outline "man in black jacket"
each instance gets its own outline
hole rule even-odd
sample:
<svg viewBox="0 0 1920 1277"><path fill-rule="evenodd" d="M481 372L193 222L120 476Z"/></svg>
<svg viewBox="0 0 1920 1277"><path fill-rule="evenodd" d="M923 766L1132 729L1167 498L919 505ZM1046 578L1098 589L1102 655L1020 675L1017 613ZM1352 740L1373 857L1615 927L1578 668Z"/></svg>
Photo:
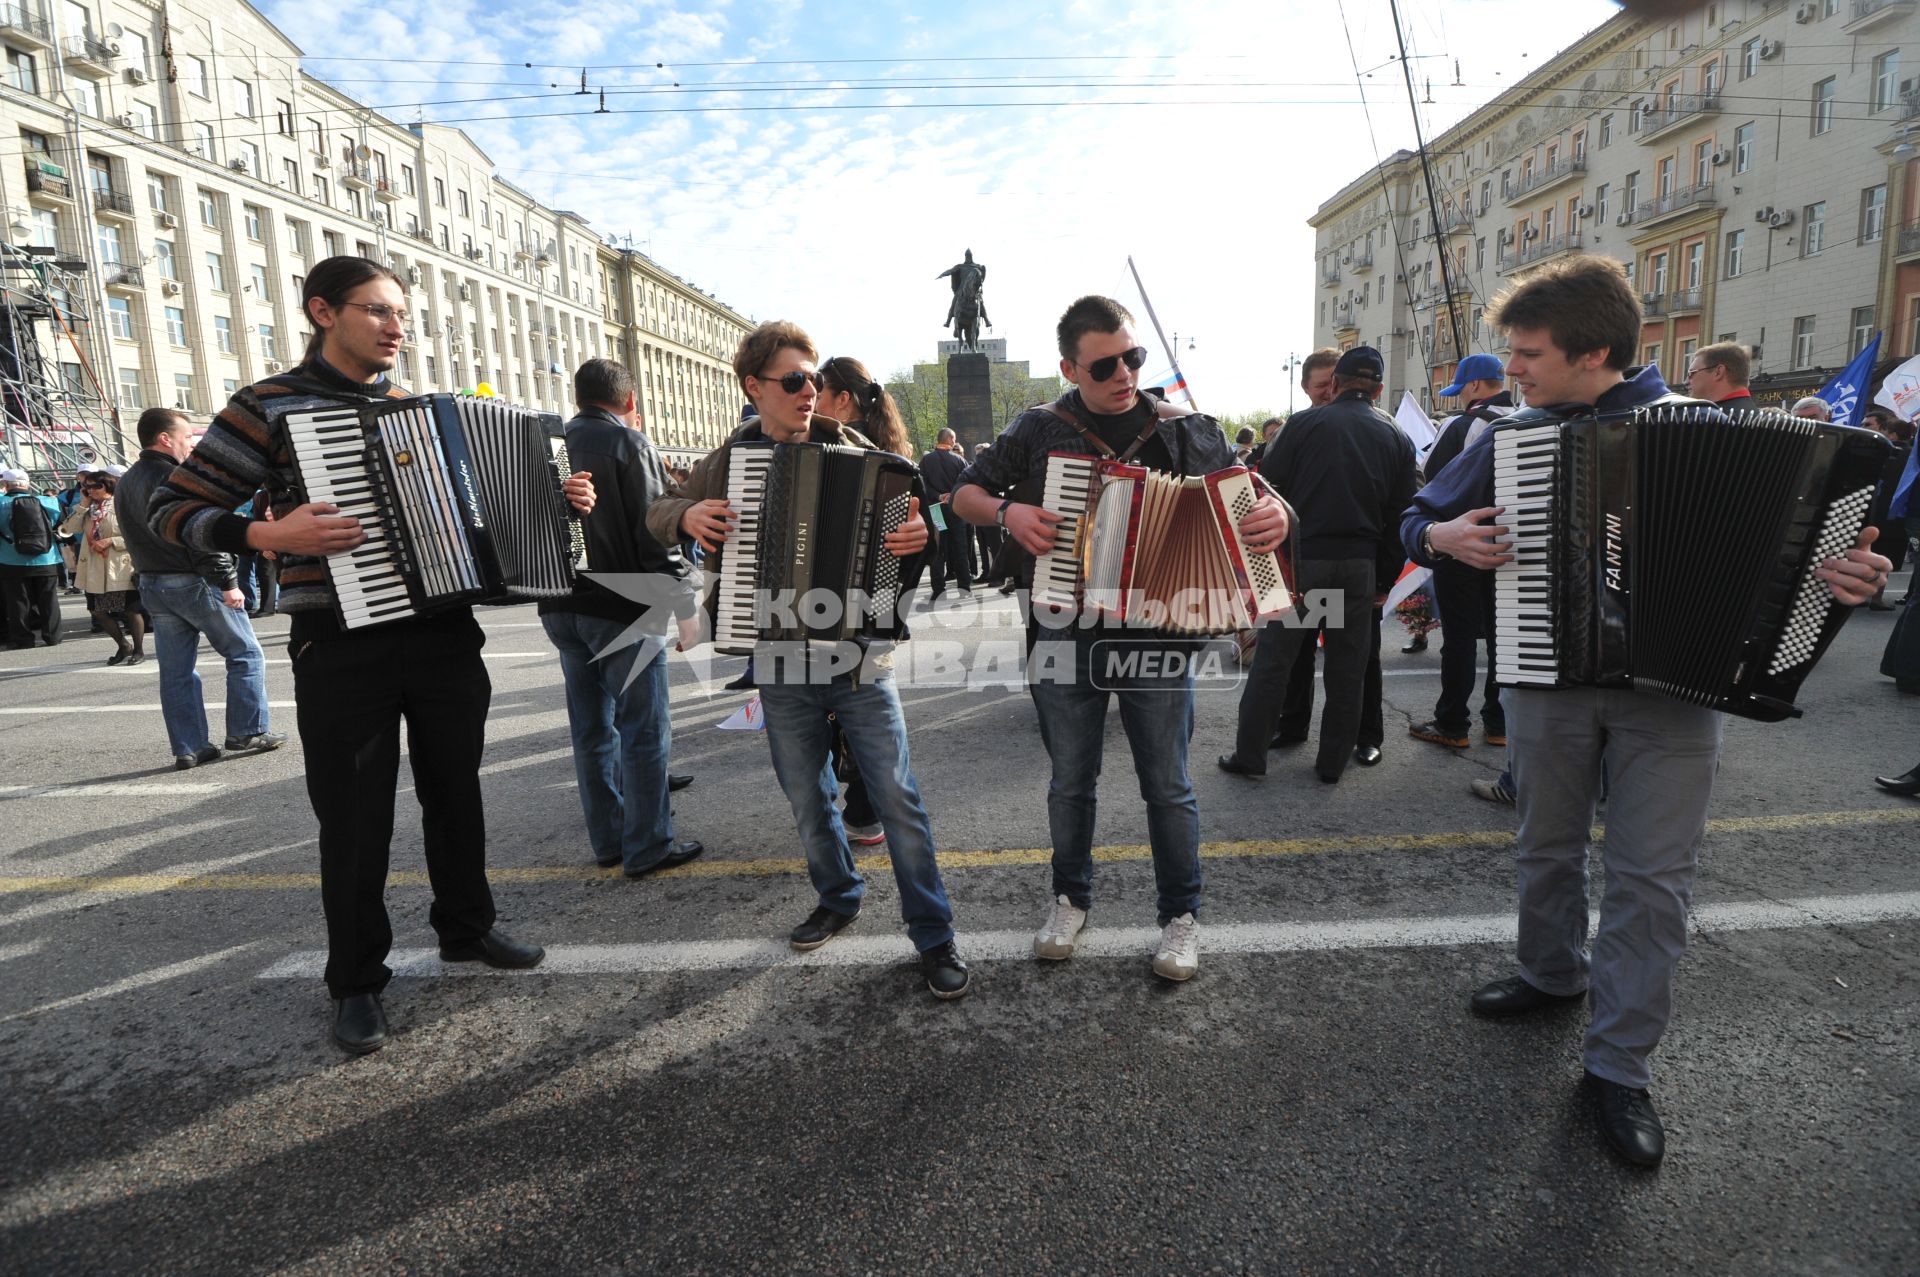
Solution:
<svg viewBox="0 0 1920 1277"><path fill-rule="evenodd" d="M1481 719L1488 745L1506 745L1505 719L1494 671L1493 576L1449 561L1434 566L1432 584L1442 625L1441 691L1431 721L1409 725L1410 736L1459 750L1470 746L1471 703L1479 644L1484 639L1487 655ZM1467 408L1446 422L1425 464L1423 482L1432 482L1462 450L1501 417L1514 410L1513 399L1506 391L1502 361L1490 354L1476 352L1459 362L1453 384L1440 392L1443 397L1461 397Z"/></svg>
<svg viewBox="0 0 1920 1277"><path fill-rule="evenodd" d="M968 464L958 447L955 431L943 427L937 434L935 447L922 457L920 467L930 500L944 507L941 512L948 534L942 537L939 552L931 557L931 598L936 600L945 592L950 575L962 593L971 593L972 579L966 530L952 512L951 493Z"/></svg>
<svg viewBox="0 0 1920 1277"><path fill-rule="evenodd" d="M287 736L269 731L269 711L264 680L264 655L245 613L232 555L175 544L158 537L148 525L150 498L195 447L189 419L172 409L152 408L143 412L136 427L143 452L120 481L115 496L127 549L139 577L141 600L152 620L158 662L161 708L176 769L185 770L220 757L223 749L211 743L200 678L194 668L201 635L225 659L227 674L225 751L278 749Z"/></svg>
<svg viewBox="0 0 1920 1277"><path fill-rule="evenodd" d="M703 851L701 843L675 839L669 802L668 756L671 736L666 651L697 633L697 610L690 568L674 545L663 545L646 527L647 508L671 487L662 462L641 429L635 382L630 371L615 361L595 357L576 370L573 389L580 412L565 428L570 468L592 475L596 507L581 520L586 549L585 564L572 595L539 603L542 625L561 655L578 791L596 864L636 878L690 861Z"/></svg>
<svg viewBox="0 0 1920 1277"><path fill-rule="evenodd" d="M1334 369L1335 400L1292 417L1262 461L1261 474L1298 512L1299 594L1327 590L1339 601L1326 626L1326 704L1315 771L1323 782L1337 783L1354 752L1361 729L1362 705L1377 567L1380 548L1418 486L1411 440L1375 404L1384 384L1384 365L1377 351L1363 345L1344 352ZM1314 637L1314 625L1269 624L1262 630L1241 702L1235 752L1218 759L1222 770L1245 776L1263 775L1287 678L1302 647Z"/></svg>

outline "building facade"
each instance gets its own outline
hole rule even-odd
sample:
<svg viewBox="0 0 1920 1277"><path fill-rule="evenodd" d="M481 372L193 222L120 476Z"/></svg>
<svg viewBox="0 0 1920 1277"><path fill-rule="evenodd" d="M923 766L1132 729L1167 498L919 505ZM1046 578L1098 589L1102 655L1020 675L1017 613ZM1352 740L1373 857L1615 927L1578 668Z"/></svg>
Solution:
<svg viewBox="0 0 1920 1277"><path fill-rule="evenodd" d="M1882 356L1920 353L1920 191L1914 182L1920 129L1917 55L1902 55L1906 36L1920 34L1920 5L1913 0L1735 0L1699 6L1683 17L1657 21L1623 11L1428 144L1428 164L1404 150L1349 184L1316 211L1315 333L1318 345L1376 344L1386 355L1391 386L1412 390L1432 408L1462 353L1505 350L1481 314L1497 293L1542 264L1575 253L1602 254L1624 263L1641 295L1645 321L1633 363L1654 362L1677 384L1696 348L1720 340L1739 340L1755 348L1755 392L1771 399L1814 390L1884 329Z"/></svg>
<svg viewBox="0 0 1920 1277"><path fill-rule="evenodd" d="M649 430L663 447L694 453L722 439L738 408L723 390L734 346L752 322L634 250L614 247L576 214L549 208L495 173L487 155L458 128L392 121L300 68L300 49L242 0L199 0L192 8L134 0L0 0L0 107L13 155L0 169L10 239L89 266L73 310L94 329L65 375L111 404L127 437L139 408L159 404L206 416L237 387L298 362L309 331L298 300L311 262L354 252L391 266L406 283L412 320L395 379L413 391L470 389L486 382L504 399L557 412L570 408L572 369L596 354L624 359L638 375ZM131 437L101 443L125 454Z"/></svg>

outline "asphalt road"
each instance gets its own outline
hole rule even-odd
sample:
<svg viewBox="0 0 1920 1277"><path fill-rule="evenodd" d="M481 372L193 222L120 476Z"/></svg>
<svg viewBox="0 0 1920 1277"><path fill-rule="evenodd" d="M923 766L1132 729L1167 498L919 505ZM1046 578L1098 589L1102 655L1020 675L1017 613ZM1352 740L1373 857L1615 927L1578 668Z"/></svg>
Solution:
<svg viewBox="0 0 1920 1277"><path fill-rule="evenodd" d="M389 895L402 967L386 999L395 1036L383 1052L347 1060L328 1042L315 852L299 747L172 772L151 665L117 670L71 608L65 646L0 655L0 1064L0 1272L1615 1273L1913 1273L1920 1248L1920 804L1879 793L1867 778L1920 761L1920 706L1874 672L1892 618L1860 613L1803 692L1804 720L1771 727L1733 720L1696 890L1696 932L1654 1078L1670 1155L1654 1175L1625 1169L1600 1144L1577 1084L1582 1010L1512 1025L1466 1015L1467 991L1510 968L1512 812L1471 798L1468 780L1498 773L1500 752L1479 744L1459 756L1403 736L1436 695L1438 654L1387 656L1387 760L1326 788L1296 752L1253 785L1210 766L1230 741L1235 690L1203 689L1193 747L1208 878L1200 976L1178 987L1150 975L1153 886L1141 810L1116 714L1110 722L1095 908L1085 953L1060 966L1023 956L1046 907L1045 760L1026 695L991 682L1018 641L1008 602L945 608L917 625L907 722L976 988L964 1002L936 1004L916 978L882 855L859 926L806 961L778 944L812 904L788 813L757 735L715 729L743 698L716 689L740 664L674 665L675 767L699 778L677 801L678 829L710 850L689 868L635 884L592 868L580 829L557 665L530 608L486 612L494 696L486 769L490 861L504 930L549 946L548 967L515 975L445 968L432 956L417 818L403 793ZM278 726L293 726L283 618L261 622Z"/></svg>

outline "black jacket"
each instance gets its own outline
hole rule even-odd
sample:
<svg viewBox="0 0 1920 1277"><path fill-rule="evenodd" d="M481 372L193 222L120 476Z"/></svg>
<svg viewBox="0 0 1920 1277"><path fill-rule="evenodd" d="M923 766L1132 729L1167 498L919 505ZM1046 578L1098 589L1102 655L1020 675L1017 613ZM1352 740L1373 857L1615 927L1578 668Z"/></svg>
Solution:
<svg viewBox="0 0 1920 1277"><path fill-rule="evenodd" d="M967 467L965 459L956 451L936 449L927 452L920 461L919 466L929 496L936 501L950 493Z"/></svg>
<svg viewBox="0 0 1920 1277"><path fill-rule="evenodd" d="M647 527L648 509L665 495L672 484L651 442L603 407L586 407L564 428L570 470L591 473L596 498L593 512L580 518L587 556L571 597L541 601L538 612L575 612L630 624L650 610L658 628L664 628L668 616L692 616L696 606L690 567L675 544L662 544ZM618 592L592 578L601 574L646 578L624 582L625 592Z"/></svg>
<svg viewBox="0 0 1920 1277"><path fill-rule="evenodd" d="M1294 537L1299 557L1316 559L1377 558L1418 486L1415 456L1410 439L1360 391L1349 391L1330 403L1292 416L1261 462L1261 474L1299 514Z"/></svg>
<svg viewBox="0 0 1920 1277"><path fill-rule="evenodd" d="M234 558L222 552L202 550L170 541L158 536L149 525L149 512L153 491L165 484L178 464L172 456L155 448L144 449L118 483L114 496L120 515L123 536L136 573L194 573L221 592L239 587Z"/></svg>
<svg viewBox="0 0 1920 1277"><path fill-rule="evenodd" d="M1422 482L1432 482L1466 446L1466 437L1477 422L1491 422L1513 411L1514 403L1510 393L1503 391L1495 395L1472 404L1463 412L1448 420L1425 461Z"/></svg>

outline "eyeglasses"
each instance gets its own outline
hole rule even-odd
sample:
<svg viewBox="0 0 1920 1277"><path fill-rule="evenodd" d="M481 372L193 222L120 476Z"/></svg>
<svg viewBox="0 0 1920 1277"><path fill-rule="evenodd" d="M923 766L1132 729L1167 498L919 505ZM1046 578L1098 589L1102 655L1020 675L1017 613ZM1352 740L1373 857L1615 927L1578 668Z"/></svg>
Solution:
<svg viewBox="0 0 1920 1277"><path fill-rule="evenodd" d="M1089 364L1077 365L1084 368L1095 382L1104 382L1110 380L1115 374L1120 363L1124 362L1128 369L1136 371L1142 367L1147 357L1148 352L1145 348L1137 346L1119 354L1098 359Z"/></svg>
<svg viewBox="0 0 1920 1277"><path fill-rule="evenodd" d="M1709 374L1715 366L1697 366L1688 368L1685 373L1686 378L1690 380L1695 377Z"/></svg>
<svg viewBox="0 0 1920 1277"><path fill-rule="evenodd" d="M81 491L87 491L104 490L106 485L96 482L88 482L81 485Z"/></svg>
<svg viewBox="0 0 1920 1277"><path fill-rule="evenodd" d="M804 385L811 383L817 392L824 390L825 378L819 371L793 370L776 379L758 378L764 381L771 381L787 394L796 395L800 393Z"/></svg>
<svg viewBox="0 0 1920 1277"><path fill-rule="evenodd" d="M351 306L365 310L377 323L384 324L390 320L396 320L403 325L407 324L411 317L411 312L403 308L396 308L383 303L368 303L342 302L342 306Z"/></svg>

